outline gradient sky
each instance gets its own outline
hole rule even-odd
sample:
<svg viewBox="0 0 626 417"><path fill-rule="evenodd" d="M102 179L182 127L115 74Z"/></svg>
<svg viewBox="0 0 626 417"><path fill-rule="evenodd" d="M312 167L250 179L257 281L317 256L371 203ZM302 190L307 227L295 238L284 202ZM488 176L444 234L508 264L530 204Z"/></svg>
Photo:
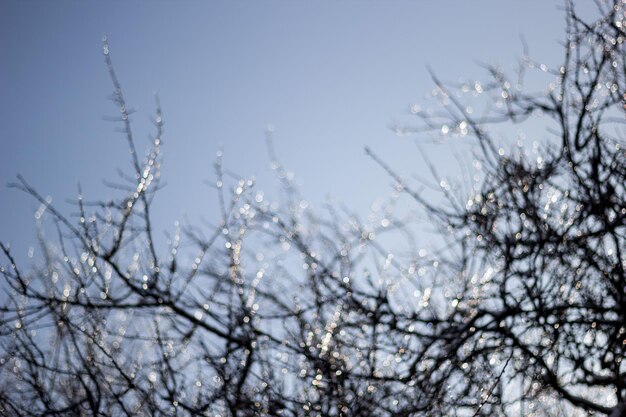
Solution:
<svg viewBox="0 0 626 417"><path fill-rule="evenodd" d="M319 205L328 195L363 213L375 198L387 196L390 180L362 151L368 145L403 173L427 174L412 140L396 136L388 127L397 120L406 121L410 104L420 103L432 87L426 64L445 80L471 79L484 75L477 62L497 63L511 70L522 53L520 34L524 36L536 61L558 64L562 55L558 41L563 38L563 2L554 0L400 1L125 1L1 1L0 11L0 240L11 243L19 255L35 242L33 213L38 205L29 197L5 186L19 172L44 195L51 195L64 212L71 212L64 199L76 197L79 180L88 199L106 198L113 193L101 184L104 178L115 178L115 169L130 167L124 139L104 117L117 111L107 98L112 90L103 60L100 41L105 33L109 36L113 59L129 105L137 111L133 116L138 149L147 146L155 90L161 98L165 123L163 176L167 185L154 203L158 231L170 228L176 219L214 218L211 211L214 194L204 183L213 176L212 165L217 148L223 144L226 166L244 176L256 175L261 189L275 190L264 145L264 131L268 125L274 126L277 155L295 175L305 196ZM432 160L444 172L455 162L434 150Z"/></svg>

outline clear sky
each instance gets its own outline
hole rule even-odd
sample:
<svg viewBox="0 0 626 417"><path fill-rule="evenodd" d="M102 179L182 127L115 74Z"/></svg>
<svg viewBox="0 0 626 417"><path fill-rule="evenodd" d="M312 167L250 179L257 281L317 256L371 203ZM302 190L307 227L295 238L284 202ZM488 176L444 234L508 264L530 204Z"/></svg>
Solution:
<svg viewBox="0 0 626 417"><path fill-rule="evenodd" d="M274 189L264 145L264 131L269 124L275 127L275 144L280 158L295 175L305 195L315 204L330 196L363 213L375 198L387 195L389 178L363 154L363 146L370 146L403 174L427 172L411 140L396 136L388 127L397 120L406 121L409 107L433 88L425 66L429 65L445 80L472 79L483 74L476 62L496 63L513 69L522 53L520 34L524 36L536 61L559 64L564 23L561 0L400 1L142 1L0 1L0 238L22 253L35 241L33 214L37 205L31 198L5 186L19 173L68 212L65 199L75 197L79 180L88 199L105 198L112 193L101 184L104 178L114 178L116 169L130 167L124 139L103 117L117 112L107 97L112 90L103 60L100 41L105 33L109 36L113 59L129 105L137 111L133 117L139 150L147 146L155 90L161 98L165 123L163 176L167 185L154 203L158 229L163 230L185 216L210 218L214 195L204 182L213 177L212 165L217 148L223 144L226 166L242 175L256 175L261 189ZM434 151L433 160L443 173L453 162Z"/></svg>

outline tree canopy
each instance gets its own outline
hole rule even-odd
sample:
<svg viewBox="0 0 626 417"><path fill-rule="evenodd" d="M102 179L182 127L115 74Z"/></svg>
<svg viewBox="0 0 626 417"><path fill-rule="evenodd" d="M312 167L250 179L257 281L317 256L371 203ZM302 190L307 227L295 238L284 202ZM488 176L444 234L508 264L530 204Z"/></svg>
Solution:
<svg viewBox="0 0 626 417"><path fill-rule="evenodd" d="M20 176L13 186L33 196L41 205L36 217L49 220L57 238L40 233L41 261L19 266L7 244L0 245L4 256L0 324L0 410L4 415L411 416L513 416L626 415L626 196L625 131L626 99L626 3L616 0L598 3L599 17L594 21L583 21L568 2L562 63L553 69L524 55L519 72L511 76L496 67L487 67L487 81L453 85L432 76L441 105L435 112L415 111L417 133L441 132L475 142L473 168L477 172L464 189L437 181L443 199L433 200L369 148L366 152L395 183L391 201L365 222L341 206L317 213L305 202L269 146L273 166L285 193L279 205L257 191L255 181L230 174L222 165L220 152L215 163L215 188L219 201L219 219L216 225L182 225L170 235L166 254L156 250L151 205L159 189L163 117L157 101L153 144L142 159L136 148L128 108L105 41L104 54L130 155L130 170L114 185L118 197L95 202L78 196L75 216L62 213ZM417 231L392 209L399 196L407 196L439 231L443 249L420 252L410 242ZM497 126L534 124L539 116L545 133L532 142L502 141L492 131ZM528 91L523 82L534 70L551 78L546 90Z"/></svg>

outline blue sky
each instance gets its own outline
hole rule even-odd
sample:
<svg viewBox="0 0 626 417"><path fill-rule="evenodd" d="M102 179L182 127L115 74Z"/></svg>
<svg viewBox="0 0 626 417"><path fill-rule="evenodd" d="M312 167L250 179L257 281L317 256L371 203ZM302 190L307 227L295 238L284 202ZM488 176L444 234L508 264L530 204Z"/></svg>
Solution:
<svg viewBox="0 0 626 417"><path fill-rule="evenodd" d="M19 172L44 195L50 195L65 212L71 211L64 199L75 197L79 180L88 199L105 198L112 193L101 184L104 178L114 178L116 169L130 166L124 139L104 117L117 111L107 97L112 90L103 60L100 41L105 33L109 36L114 63L130 106L137 111L133 117L138 148L147 146L155 91L161 96L165 123L163 176L167 185L155 202L156 227L162 231L184 216L212 218L214 194L204 183L213 176L212 165L217 148L223 144L225 165L243 176L256 175L261 189L275 190L264 145L264 130L274 125L276 150L287 168L294 171L303 192L315 205L330 196L363 213L374 199L387 195L390 180L362 151L368 145L401 172L428 175L412 140L396 136L388 127L397 120L406 121L410 105L421 102L432 87L426 68L427 64L445 80L471 79L484 75L476 62L496 63L511 70L522 53L520 34L524 36L536 61L557 65L562 55L558 42L563 36L562 1L531 0L429 1L159 1L3 1L0 5L0 184L0 240L9 242L22 254L35 240L33 213L38 206L31 198L5 186ZM432 149L432 160L444 174L454 163L439 149ZM441 149L458 145L447 143Z"/></svg>

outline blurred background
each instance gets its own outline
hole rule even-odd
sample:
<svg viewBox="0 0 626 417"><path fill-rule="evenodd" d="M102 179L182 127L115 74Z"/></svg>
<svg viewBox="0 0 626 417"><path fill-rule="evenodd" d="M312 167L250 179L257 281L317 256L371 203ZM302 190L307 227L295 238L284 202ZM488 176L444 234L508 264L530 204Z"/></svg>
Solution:
<svg viewBox="0 0 626 417"><path fill-rule="evenodd" d="M176 220L194 222L201 218L214 219L216 194L206 183L214 181L213 164L217 150L222 146L225 166L241 176L257 178L258 187L271 197L279 193L265 148L265 131L271 126L277 154L313 207L330 198L365 216L372 202L389 195L391 180L362 150L367 145L402 174L430 175L414 143L423 140L431 162L443 173L457 165L449 150L469 146L454 138L433 143L429 134L399 135L391 126L411 125L410 106L429 106L425 98L433 88L427 65L444 81L469 81L486 77L480 63L497 64L513 72L523 54L522 35L534 60L557 66L562 55L560 43L564 29L563 2L555 0L417 1L200 1L176 2L12 1L0 2L0 235L20 258L36 243L34 214L39 204L25 194L5 186L20 174L68 215L73 211L65 200L75 198L79 181L86 199L106 199L116 192L103 185L103 179L116 180L118 168L129 172L130 160L124 137L106 117L118 112L109 99L112 89L102 54L102 35L109 37L112 57L129 106L136 111L132 117L137 147L141 153L149 144L155 106L153 93L159 93L165 121L162 173L165 187L157 196L153 208L158 233L171 228ZM593 10L592 2L579 2L578 8Z"/></svg>

